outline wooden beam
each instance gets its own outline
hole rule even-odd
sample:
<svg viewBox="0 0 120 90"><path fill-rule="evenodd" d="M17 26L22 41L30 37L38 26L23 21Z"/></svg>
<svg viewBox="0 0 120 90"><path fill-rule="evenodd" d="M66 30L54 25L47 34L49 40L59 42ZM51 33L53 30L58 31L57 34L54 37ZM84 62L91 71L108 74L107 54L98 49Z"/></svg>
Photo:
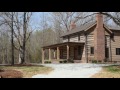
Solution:
<svg viewBox="0 0 120 90"><path fill-rule="evenodd" d="M42 64L44 64L44 49L42 47Z"/></svg>
<svg viewBox="0 0 120 90"><path fill-rule="evenodd" d="M111 44L111 37L109 37L109 54L110 60L112 63L112 55Z"/></svg>
<svg viewBox="0 0 120 90"><path fill-rule="evenodd" d="M67 45L67 59L69 59L69 45Z"/></svg>
<svg viewBox="0 0 120 90"><path fill-rule="evenodd" d="M87 51L88 53L87 48L87 35L85 35L85 57L87 64L88 62L88 56Z"/></svg>
<svg viewBox="0 0 120 90"><path fill-rule="evenodd" d="M57 48L57 60L61 59L60 58L60 51L58 46Z"/></svg>
<svg viewBox="0 0 120 90"><path fill-rule="evenodd" d="M51 49L49 47L49 60L51 60Z"/></svg>
<svg viewBox="0 0 120 90"><path fill-rule="evenodd" d="M54 60L56 56L55 52L55 48L54 50Z"/></svg>

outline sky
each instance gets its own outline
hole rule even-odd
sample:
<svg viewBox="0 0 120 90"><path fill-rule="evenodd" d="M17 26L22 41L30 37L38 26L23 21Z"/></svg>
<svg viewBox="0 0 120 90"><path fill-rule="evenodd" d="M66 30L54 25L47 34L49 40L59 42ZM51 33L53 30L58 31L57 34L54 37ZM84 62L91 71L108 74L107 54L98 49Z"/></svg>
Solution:
<svg viewBox="0 0 120 90"><path fill-rule="evenodd" d="M42 12L34 12L31 18L31 25L33 29L37 29L35 28L39 27L40 21L40 16L42 16Z"/></svg>
<svg viewBox="0 0 120 90"><path fill-rule="evenodd" d="M34 29L40 29L40 25L42 20L43 14L44 13L45 16L46 14L46 17L49 13L50 12L33 12L33 14L31 18L31 25L34 31Z"/></svg>
<svg viewBox="0 0 120 90"><path fill-rule="evenodd" d="M33 14L31 18L31 25L33 30L41 29L40 25L42 20L43 14L44 13L44 15L48 16L49 14L49 12L37 12L33 12ZM113 24L112 20L109 20L109 24ZM50 22L49 23L50 25Z"/></svg>

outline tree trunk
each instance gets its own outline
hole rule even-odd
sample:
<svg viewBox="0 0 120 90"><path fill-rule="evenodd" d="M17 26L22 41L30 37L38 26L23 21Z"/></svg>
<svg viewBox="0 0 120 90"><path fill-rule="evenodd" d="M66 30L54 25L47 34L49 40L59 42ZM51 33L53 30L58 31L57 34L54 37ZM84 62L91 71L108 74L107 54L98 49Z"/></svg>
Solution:
<svg viewBox="0 0 120 90"><path fill-rule="evenodd" d="M24 63L23 56L24 58L23 51L23 46L20 46L19 53L19 64L23 64Z"/></svg>
<svg viewBox="0 0 120 90"><path fill-rule="evenodd" d="M12 13L12 20L11 18L12 22L11 33L11 43L12 53L11 57L12 55L11 59L12 59L11 65L14 65L14 48L13 35L14 30L13 27L13 11Z"/></svg>
<svg viewBox="0 0 120 90"><path fill-rule="evenodd" d="M24 12L23 23L23 36L24 34L23 39L23 47L22 48L23 52L21 56L22 56L21 59L21 64L24 64L25 62L25 56L26 44L26 33L27 29L26 24L27 24L26 19L26 12Z"/></svg>
<svg viewBox="0 0 120 90"><path fill-rule="evenodd" d="M19 64L21 64L21 54L19 50Z"/></svg>

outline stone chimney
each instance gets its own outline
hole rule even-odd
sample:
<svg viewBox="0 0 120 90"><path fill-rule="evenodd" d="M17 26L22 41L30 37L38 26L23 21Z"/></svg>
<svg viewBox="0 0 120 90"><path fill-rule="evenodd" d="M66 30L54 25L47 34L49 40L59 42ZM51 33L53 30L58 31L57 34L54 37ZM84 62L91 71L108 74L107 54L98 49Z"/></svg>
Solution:
<svg viewBox="0 0 120 90"><path fill-rule="evenodd" d="M75 22L72 21L70 25L70 30L74 29L76 26Z"/></svg>
<svg viewBox="0 0 120 90"><path fill-rule="evenodd" d="M96 18L97 24L96 28L94 32L94 40L95 38L94 43L94 49L95 47L94 51L95 49L94 53L96 61L97 60L101 60L102 62L105 58L105 31L103 27L103 15L99 13L97 15L96 13Z"/></svg>

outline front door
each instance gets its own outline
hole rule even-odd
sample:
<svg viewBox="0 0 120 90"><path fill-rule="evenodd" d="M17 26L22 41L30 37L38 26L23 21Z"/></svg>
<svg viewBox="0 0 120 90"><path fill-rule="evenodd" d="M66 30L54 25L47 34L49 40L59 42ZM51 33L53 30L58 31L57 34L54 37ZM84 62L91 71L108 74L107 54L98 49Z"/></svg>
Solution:
<svg viewBox="0 0 120 90"><path fill-rule="evenodd" d="M79 47L74 47L74 59L77 60L81 60L81 55L82 57L81 51L81 49L82 51L81 46L77 46Z"/></svg>
<svg viewBox="0 0 120 90"><path fill-rule="evenodd" d="M74 47L74 60L77 60L77 49L78 48Z"/></svg>

